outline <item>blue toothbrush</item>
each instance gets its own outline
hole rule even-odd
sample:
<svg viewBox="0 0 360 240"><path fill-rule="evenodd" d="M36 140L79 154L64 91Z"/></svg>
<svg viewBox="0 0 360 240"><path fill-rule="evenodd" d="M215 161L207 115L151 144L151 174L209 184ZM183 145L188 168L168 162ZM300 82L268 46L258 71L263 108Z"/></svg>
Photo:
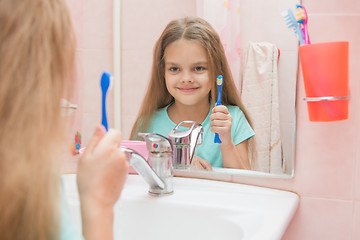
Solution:
<svg viewBox="0 0 360 240"><path fill-rule="evenodd" d="M284 11L281 13L283 17L288 28L293 30L298 37L301 46L304 45L304 37L302 31L301 31L297 22L295 18L295 17L290 9L286 10L288 11Z"/></svg>
<svg viewBox="0 0 360 240"><path fill-rule="evenodd" d="M223 81L223 76L221 75L220 74L217 78L217 84L219 89L218 92L218 96L217 100L216 105L217 106L221 105L221 92ZM221 141L219 137L218 133L215 133L214 143L221 143Z"/></svg>
<svg viewBox="0 0 360 240"><path fill-rule="evenodd" d="M109 73L105 71L104 71L102 75L100 85L101 85L102 93L102 124L105 128L107 132L108 130L108 125L106 111L106 95L109 88L112 77L113 76Z"/></svg>

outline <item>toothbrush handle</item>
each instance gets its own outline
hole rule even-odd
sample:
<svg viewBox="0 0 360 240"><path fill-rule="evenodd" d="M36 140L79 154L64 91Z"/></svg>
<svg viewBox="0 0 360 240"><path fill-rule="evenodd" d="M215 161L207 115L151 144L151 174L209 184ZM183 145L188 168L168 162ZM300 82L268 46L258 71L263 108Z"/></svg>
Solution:
<svg viewBox="0 0 360 240"><path fill-rule="evenodd" d="M305 44L304 40L304 36L302 31L301 31L299 27L297 27L296 30L300 43L301 46Z"/></svg>
<svg viewBox="0 0 360 240"><path fill-rule="evenodd" d="M218 133L215 133L214 142L215 143L223 143L221 141ZM216 106L221 105L221 103L217 102Z"/></svg>
<svg viewBox="0 0 360 240"><path fill-rule="evenodd" d="M304 37L305 44L306 44L306 40L305 31L305 27L303 27L302 26L301 31Z"/></svg>
<svg viewBox="0 0 360 240"><path fill-rule="evenodd" d="M222 85L219 85L219 89L218 98L216 103L216 107L217 106L221 105L221 91ZM217 132L216 134L215 132L214 143L221 143L221 141Z"/></svg>
<svg viewBox="0 0 360 240"><path fill-rule="evenodd" d="M105 102L106 95L104 92L102 95L102 124L105 128L107 132L108 130L108 125L106 113L106 100Z"/></svg>
<svg viewBox="0 0 360 240"><path fill-rule="evenodd" d="M304 24L304 29L303 27L304 34L304 38L305 44L310 44L309 34L308 33L307 24Z"/></svg>
<svg viewBox="0 0 360 240"><path fill-rule="evenodd" d="M216 133L215 132L214 143L223 143L221 141L218 133ZM221 102L219 105L217 102L216 106L221 105Z"/></svg>
<svg viewBox="0 0 360 240"><path fill-rule="evenodd" d="M218 133L215 133L214 143L221 143L221 141L219 137Z"/></svg>

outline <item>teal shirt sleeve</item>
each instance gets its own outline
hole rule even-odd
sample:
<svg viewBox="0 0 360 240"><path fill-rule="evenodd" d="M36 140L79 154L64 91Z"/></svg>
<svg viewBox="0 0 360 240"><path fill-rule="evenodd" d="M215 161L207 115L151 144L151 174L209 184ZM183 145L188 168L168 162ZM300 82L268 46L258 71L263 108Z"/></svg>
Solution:
<svg viewBox="0 0 360 240"><path fill-rule="evenodd" d="M61 185L61 212L60 217L61 215L60 236L59 240L84 240L84 239L80 231L74 224L71 218L70 213L69 207L66 201L65 197L65 193L64 188L62 183Z"/></svg>
<svg viewBox="0 0 360 240"><path fill-rule="evenodd" d="M251 138L255 135L255 133L251 127L243 112L236 106L227 106L231 116L232 116L233 121L232 122L232 127L231 132L233 141L235 145L237 145L242 142Z"/></svg>

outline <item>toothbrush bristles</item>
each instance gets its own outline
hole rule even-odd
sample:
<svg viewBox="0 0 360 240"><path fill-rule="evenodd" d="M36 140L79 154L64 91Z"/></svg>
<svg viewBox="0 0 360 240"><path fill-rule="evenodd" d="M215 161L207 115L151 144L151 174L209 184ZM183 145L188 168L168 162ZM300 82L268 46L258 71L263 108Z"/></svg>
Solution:
<svg viewBox="0 0 360 240"><path fill-rule="evenodd" d="M223 79L222 75L219 75L217 78L217 85L221 85L223 81Z"/></svg>
<svg viewBox="0 0 360 240"><path fill-rule="evenodd" d="M306 19L305 14L306 13L304 13L302 8L298 8L297 7L295 16L298 23L304 23Z"/></svg>
<svg viewBox="0 0 360 240"><path fill-rule="evenodd" d="M296 22L295 18L293 17L295 19L292 19L292 17L288 10L286 11L287 10L283 11L282 10L281 14L285 21L285 23L289 29L293 30L296 35L297 33L296 27L294 22Z"/></svg>

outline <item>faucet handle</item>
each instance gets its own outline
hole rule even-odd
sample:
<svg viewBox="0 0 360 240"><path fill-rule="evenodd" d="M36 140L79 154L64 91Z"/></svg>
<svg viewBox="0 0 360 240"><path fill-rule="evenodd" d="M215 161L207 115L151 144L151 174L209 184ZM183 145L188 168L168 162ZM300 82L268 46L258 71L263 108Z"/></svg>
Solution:
<svg viewBox="0 0 360 240"><path fill-rule="evenodd" d="M190 152L190 157L191 161L194 155L195 149L197 145L201 145L203 142L203 126L200 124L196 124L193 131L192 131L191 135Z"/></svg>
<svg viewBox="0 0 360 240"><path fill-rule="evenodd" d="M201 145L203 142L203 126L200 124L196 124L194 129L192 133L192 139L193 137L196 143L196 145ZM193 139L192 140L193 142Z"/></svg>
<svg viewBox="0 0 360 240"><path fill-rule="evenodd" d="M149 185L151 190L152 189L158 189L162 190L165 189L165 184L163 181L142 156L134 150L123 147L121 147L121 150L125 153L126 157L129 162L134 168L145 180Z"/></svg>
<svg viewBox="0 0 360 240"><path fill-rule="evenodd" d="M171 140L173 143L174 144L190 144L191 140L191 136L192 132L195 127L196 123L193 121L183 121L178 124L170 131L168 135ZM179 127L184 124L191 124L191 126L187 129L182 131L178 129L180 128Z"/></svg>
<svg viewBox="0 0 360 240"><path fill-rule="evenodd" d="M147 145L148 150L150 153L154 153L159 152L157 153L168 152L172 152L172 145L171 141L167 138L159 134L153 133L138 133L139 136L143 137Z"/></svg>
<svg viewBox="0 0 360 240"><path fill-rule="evenodd" d="M197 124L193 121L184 121L176 125L175 128L170 131L169 135L169 139L171 140L174 147L174 164L175 168L181 169L185 169L189 168L195 151L196 146L202 144L203 140L203 127L201 124ZM184 124L192 124L189 128L182 131L178 128Z"/></svg>

